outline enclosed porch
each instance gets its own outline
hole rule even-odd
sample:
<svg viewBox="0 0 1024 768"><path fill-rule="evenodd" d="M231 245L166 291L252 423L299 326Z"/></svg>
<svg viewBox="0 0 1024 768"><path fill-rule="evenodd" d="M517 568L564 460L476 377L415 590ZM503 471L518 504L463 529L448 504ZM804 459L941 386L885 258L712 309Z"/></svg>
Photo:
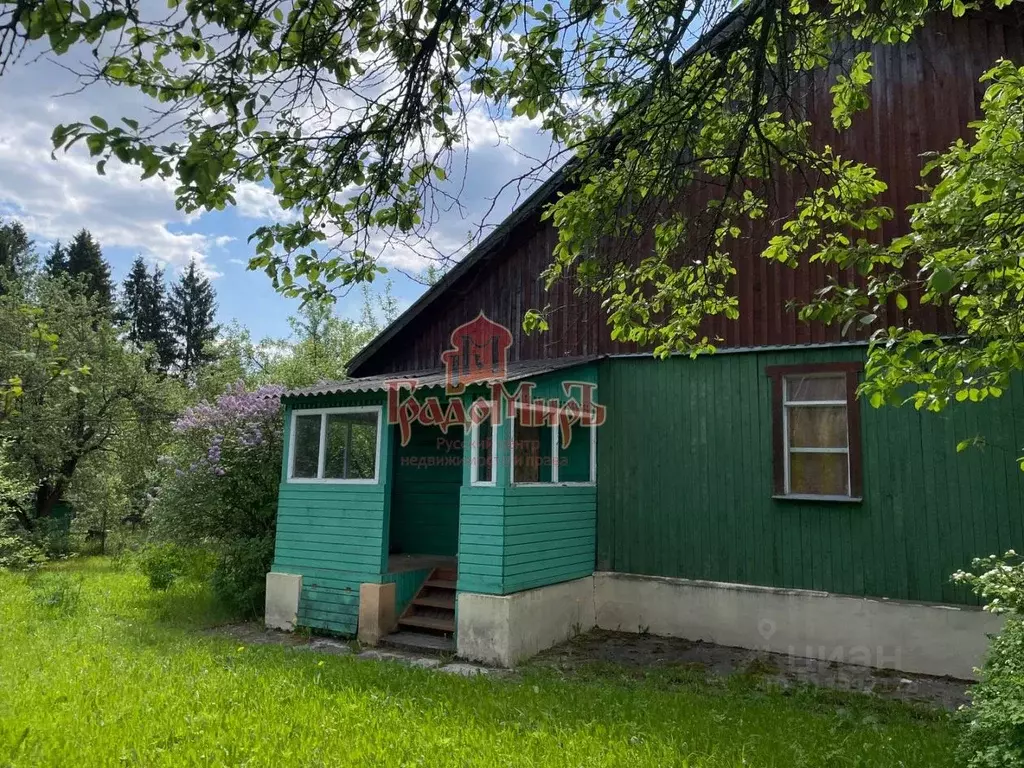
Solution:
<svg viewBox="0 0 1024 768"><path fill-rule="evenodd" d="M510 366L501 389L486 381L451 396L440 372L348 381L285 395L285 447L280 486L275 559L268 580L268 622L307 627L374 641L393 629L451 639L464 623L455 619L461 594L501 596L591 575L595 564L597 433L593 419L580 416L595 411L597 369L584 361ZM270 609L282 591L288 596L282 611Z"/></svg>

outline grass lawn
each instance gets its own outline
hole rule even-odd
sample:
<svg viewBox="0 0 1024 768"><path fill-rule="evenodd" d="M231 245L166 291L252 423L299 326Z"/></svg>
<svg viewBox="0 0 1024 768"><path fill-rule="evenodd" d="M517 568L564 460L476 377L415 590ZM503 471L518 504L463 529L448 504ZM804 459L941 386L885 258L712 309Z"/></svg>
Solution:
<svg viewBox="0 0 1024 768"><path fill-rule="evenodd" d="M276 766L376 765L687 766L693 767L950 766L955 729L946 715L858 695L808 691L787 694L741 678L711 686L681 668L637 678L612 668L567 680L550 671L528 669L514 679L464 678L392 663L322 655L280 646L239 647L238 641L203 630L223 619L203 589L184 585L162 594L152 593L138 574L116 572L108 561L90 559L56 569L73 578L72 610L53 606L62 583L48 573L34 583L23 575L0 573L0 766Z"/></svg>

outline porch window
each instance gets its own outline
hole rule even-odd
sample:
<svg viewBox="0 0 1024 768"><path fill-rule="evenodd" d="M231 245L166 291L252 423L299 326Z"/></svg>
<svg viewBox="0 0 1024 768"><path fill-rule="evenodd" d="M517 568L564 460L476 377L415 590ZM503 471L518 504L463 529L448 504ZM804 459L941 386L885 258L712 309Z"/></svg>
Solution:
<svg viewBox="0 0 1024 768"><path fill-rule="evenodd" d="M377 407L364 408L338 408L292 411L292 418L288 477L289 481L345 483L376 483L380 444L380 423L381 409Z"/></svg>
<svg viewBox="0 0 1024 768"><path fill-rule="evenodd" d="M471 485L495 485L495 469L497 454L497 447L493 422L494 404L489 402L485 407L473 406L476 410L471 430L471 444L470 448L471 456L470 477Z"/></svg>
<svg viewBox="0 0 1024 768"><path fill-rule="evenodd" d="M840 500L857 500L861 497L860 440L859 408L855 396L859 364L838 363L816 366L769 367L768 372L773 378L773 411L775 495L782 498Z"/></svg>
<svg viewBox="0 0 1024 768"><path fill-rule="evenodd" d="M512 484L539 484L548 483L564 485L584 484L588 485L596 483L596 426L585 427L577 423L572 426L570 444L564 448L561 444L560 428L556 417L548 418L555 424L545 424L543 410L535 409L528 413L526 408L518 407L512 420Z"/></svg>

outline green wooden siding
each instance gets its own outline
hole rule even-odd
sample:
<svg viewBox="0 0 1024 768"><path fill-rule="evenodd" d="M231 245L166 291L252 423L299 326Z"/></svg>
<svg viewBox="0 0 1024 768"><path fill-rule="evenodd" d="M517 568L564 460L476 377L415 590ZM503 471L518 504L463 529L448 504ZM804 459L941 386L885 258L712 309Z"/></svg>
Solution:
<svg viewBox="0 0 1024 768"><path fill-rule="evenodd" d="M362 583L382 583L386 569L385 539L391 495L387 482L390 473L391 431L385 427L382 437L378 484L360 484L285 482L288 456L284 457L279 495L275 553L272 571L303 575L298 621L300 625L353 635L357 628L359 588ZM324 398L303 404L305 408L366 404L366 400ZM290 411L288 407L285 416L285 446L289 444Z"/></svg>
<svg viewBox="0 0 1024 768"><path fill-rule="evenodd" d="M597 492L595 487L552 486L463 488L459 549L459 590L491 594L506 594L583 577L593 573L595 560Z"/></svg>
<svg viewBox="0 0 1024 768"><path fill-rule="evenodd" d="M457 550L459 517L459 494L463 478L463 472L459 462L446 460L459 454L446 449L457 444L461 449L462 429L449 429L445 435L436 427L425 427L416 423L413 428L409 445L403 446L395 439L392 484L392 498L390 532L390 551L396 553L409 553L454 556ZM439 446L438 439L449 441Z"/></svg>
<svg viewBox="0 0 1024 768"><path fill-rule="evenodd" d="M498 452L494 486L471 486L469 482L470 440L465 441L464 484L461 490L458 565L458 587L460 591L494 594L506 594L584 577L593 573L595 561L597 504L597 488L590 486L538 485L510 485L510 426L506 420L497 429ZM565 398L562 381L597 382L597 368L591 364L537 378L534 398ZM584 429L573 434L573 468L578 472L580 448L590 438Z"/></svg>
<svg viewBox="0 0 1024 768"><path fill-rule="evenodd" d="M939 414L919 413L911 407L874 409L862 402L864 502L860 503L773 501L771 385L765 366L864 359L864 347L842 347L724 354L692 359L621 358L604 361L600 372L602 401L608 404L608 421L599 431L597 552L599 569L927 601L972 602L966 591L949 584L949 574L968 565L972 557L1024 547L1024 476L1014 460L1024 442L1024 387L1019 377L1002 398L979 404L957 405ZM957 441L983 435L989 447L957 454Z"/></svg>

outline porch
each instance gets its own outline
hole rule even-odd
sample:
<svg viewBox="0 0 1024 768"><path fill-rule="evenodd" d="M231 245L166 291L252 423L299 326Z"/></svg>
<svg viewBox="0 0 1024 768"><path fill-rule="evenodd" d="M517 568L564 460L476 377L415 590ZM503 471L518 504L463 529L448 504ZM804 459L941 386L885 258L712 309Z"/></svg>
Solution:
<svg viewBox="0 0 1024 768"><path fill-rule="evenodd" d="M596 429L543 413L574 402L578 421L581 394L572 387L587 387L586 397L596 402L596 367L568 360L559 366L510 366L505 382L516 382L524 399L487 410L494 392L486 382L449 397L436 374L402 376L408 387L398 392L385 379L355 380L285 395L286 423L275 557L267 588L273 580L293 576L294 599L291 624L379 641L390 630L454 640L460 625L455 616L463 595L503 595L584 577L593 574L596 526Z"/></svg>

